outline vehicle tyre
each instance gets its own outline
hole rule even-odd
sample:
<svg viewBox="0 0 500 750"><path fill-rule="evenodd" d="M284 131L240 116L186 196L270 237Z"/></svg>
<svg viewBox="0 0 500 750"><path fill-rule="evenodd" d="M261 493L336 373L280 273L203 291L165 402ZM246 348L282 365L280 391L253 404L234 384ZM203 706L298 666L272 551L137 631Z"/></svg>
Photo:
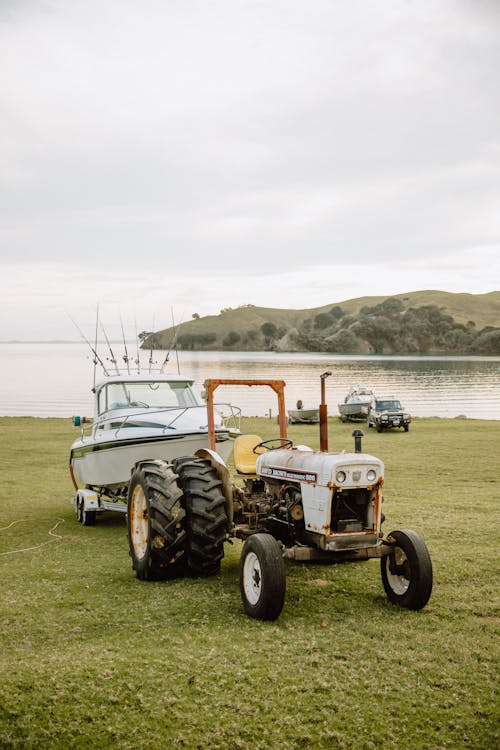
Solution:
<svg viewBox="0 0 500 750"><path fill-rule="evenodd" d="M75 500L75 506L76 518L78 523L82 523L82 519L83 501L78 498L78 495Z"/></svg>
<svg viewBox="0 0 500 750"><path fill-rule="evenodd" d="M182 493L171 465L163 460L158 459L138 462L133 471L129 487L127 521L129 545L133 568L140 580L153 580L166 577L180 572L185 552L186 539L185 520L186 514L182 504Z"/></svg>
<svg viewBox="0 0 500 750"><path fill-rule="evenodd" d="M410 425L406 424L404 426L404 431L407 432L409 431L409 426Z"/></svg>
<svg viewBox="0 0 500 750"><path fill-rule="evenodd" d="M250 617L262 620L276 620L283 609L286 589L286 581L284 561L281 549L275 538L268 534L258 533L248 538L243 547L240 563L240 590L245 610Z"/></svg>
<svg viewBox="0 0 500 750"><path fill-rule="evenodd" d="M91 526L95 525L97 515L96 511L86 511L83 506L81 514L82 519L81 522L83 526Z"/></svg>
<svg viewBox="0 0 500 750"><path fill-rule="evenodd" d="M224 554L224 544L227 529L226 500L222 490L222 483L209 460L190 456L173 460L173 467L179 476L178 481L183 493L183 500L186 511L186 558L189 569L197 575L211 575L220 571L220 564Z"/></svg>
<svg viewBox="0 0 500 750"><path fill-rule="evenodd" d="M432 564L428 550L423 540L416 532L409 530L395 530L389 535L395 542L393 549L389 555L381 558L381 575L385 591L389 601L402 607L415 610L423 608L428 601L432 591L433 577Z"/></svg>
<svg viewBox="0 0 500 750"><path fill-rule="evenodd" d="M383 429L382 425L380 423L376 423L376 429L378 433L382 433Z"/></svg>
<svg viewBox="0 0 500 750"><path fill-rule="evenodd" d="M76 510L77 518L78 522L85 526L91 526L95 525L97 513L94 511L85 510L85 506L83 497L76 502Z"/></svg>

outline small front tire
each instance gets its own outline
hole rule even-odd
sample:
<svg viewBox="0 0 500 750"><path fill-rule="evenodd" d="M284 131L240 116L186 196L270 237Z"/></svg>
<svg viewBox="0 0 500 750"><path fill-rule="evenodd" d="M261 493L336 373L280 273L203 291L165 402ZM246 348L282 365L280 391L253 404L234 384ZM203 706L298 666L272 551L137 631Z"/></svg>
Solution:
<svg viewBox="0 0 500 750"><path fill-rule="evenodd" d="M286 590L286 581L284 561L281 549L275 538L268 534L258 533L250 537L244 544L240 561L240 590L245 610L251 618L263 620L276 620L283 609Z"/></svg>
<svg viewBox="0 0 500 750"><path fill-rule="evenodd" d="M398 530L390 533L389 537L395 541L392 550L387 556L381 558L381 572L382 580L387 597L393 603L406 608L416 610L422 609L427 603L431 595L433 580L432 562L427 548L424 541L416 532L409 530Z"/></svg>

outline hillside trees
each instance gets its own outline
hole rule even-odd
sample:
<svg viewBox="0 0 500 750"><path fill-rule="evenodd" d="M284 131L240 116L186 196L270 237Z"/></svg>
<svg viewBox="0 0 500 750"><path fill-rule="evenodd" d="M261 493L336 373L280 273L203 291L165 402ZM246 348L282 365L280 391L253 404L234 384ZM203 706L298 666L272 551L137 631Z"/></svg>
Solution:
<svg viewBox="0 0 500 750"><path fill-rule="evenodd" d="M376 304L371 304L345 310L339 305L308 311L289 311L262 309L247 305L236 309L222 308L220 316L203 318L193 315L193 320L178 327L178 347L186 349L214 349L237 348L250 351L268 350L293 351L311 351L347 354L399 354L412 353L477 354L500 355L500 328L489 325L481 328L475 321L475 309L470 306L458 322L443 304L411 304L411 298L390 297ZM139 338L144 348L171 348L174 334L172 328L158 334L150 331L141 331Z"/></svg>

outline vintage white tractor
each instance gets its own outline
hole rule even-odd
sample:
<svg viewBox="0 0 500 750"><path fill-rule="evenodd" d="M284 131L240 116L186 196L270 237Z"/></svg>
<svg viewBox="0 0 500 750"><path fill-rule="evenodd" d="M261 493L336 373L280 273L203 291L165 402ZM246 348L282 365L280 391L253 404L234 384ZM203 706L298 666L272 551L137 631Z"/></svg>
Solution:
<svg viewBox="0 0 500 750"><path fill-rule="evenodd" d="M128 496L128 537L133 566L139 579L157 579L185 574L208 575L218 572L224 552L224 542L234 537L244 540L240 563L240 590L245 610L253 618L274 621L280 614L284 605L286 582L284 560L339 562L380 558L382 582L388 599L395 604L416 610L425 606L432 591L432 564L426 545L415 531L397 530L385 535L381 532L384 468L382 461L361 451L362 431L354 430L355 446L353 452L328 452L327 409L324 397L325 378L331 373L321 375L320 451L294 444L287 437L284 380L209 380L205 381L210 449L199 449L195 455L178 458L170 462L159 459L138 462L133 469ZM231 476L228 468L215 449L213 393L221 385L270 386L278 396L280 437L263 441L258 435L240 435L234 443L235 476Z"/></svg>

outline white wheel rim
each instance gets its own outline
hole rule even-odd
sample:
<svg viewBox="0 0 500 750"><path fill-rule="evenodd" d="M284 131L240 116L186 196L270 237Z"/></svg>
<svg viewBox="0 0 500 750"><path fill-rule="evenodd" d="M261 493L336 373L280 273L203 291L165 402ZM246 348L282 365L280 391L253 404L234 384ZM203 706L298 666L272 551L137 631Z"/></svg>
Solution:
<svg viewBox="0 0 500 750"><path fill-rule="evenodd" d="M390 556L387 556L386 561L386 571L388 583L393 591L400 596L404 595L407 591L410 584L410 579L399 573L395 574L391 573L390 566ZM404 565L405 562L408 562L407 557L403 550L399 547L394 547L394 554L395 562L398 567Z"/></svg>
<svg viewBox="0 0 500 750"><path fill-rule="evenodd" d="M261 567L257 555L253 552L249 552L246 556L243 568L243 586L246 598L251 605L256 605L260 598L262 587L262 580Z"/></svg>
<svg viewBox="0 0 500 750"><path fill-rule="evenodd" d="M149 523L146 498L144 491L141 485L137 484L133 491L130 512L130 520L131 540L135 555L139 559L143 559L146 553L149 534Z"/></svg>

